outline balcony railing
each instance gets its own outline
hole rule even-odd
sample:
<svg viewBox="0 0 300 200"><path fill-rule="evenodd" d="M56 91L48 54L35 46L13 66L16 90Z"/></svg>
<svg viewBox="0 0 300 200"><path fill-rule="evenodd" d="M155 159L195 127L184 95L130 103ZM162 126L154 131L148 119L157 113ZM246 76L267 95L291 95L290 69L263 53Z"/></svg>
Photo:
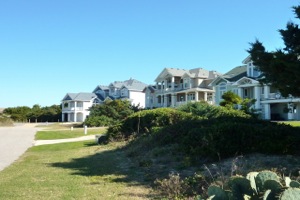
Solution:
<svg viewBox="0 0 300 200"><path fill-rule="evenodd" d="M68 107L66 108L61 109L64 111L83 111L84 110L83 107L69 107L71 108Z"/></svg>

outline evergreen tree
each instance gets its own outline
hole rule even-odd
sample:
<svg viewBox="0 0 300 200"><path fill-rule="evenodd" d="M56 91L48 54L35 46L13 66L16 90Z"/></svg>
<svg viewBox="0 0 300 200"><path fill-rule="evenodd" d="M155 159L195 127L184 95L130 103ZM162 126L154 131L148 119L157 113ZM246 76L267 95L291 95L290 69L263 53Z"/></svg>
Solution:
<svg viewBox="0 0 300 200"><path fill-rule="evenodd" d="M275 51L269 52L265 50L265 48L261 42L257 40L253 43L250 43L251 47L248 51L250 54L254 64L262 73L262 77L261 82L264 83L271 84L280 91L282 95L286 97L290 95L296 96L300 96L300 30L297 24L292 22L288 22L285 30L281 28L279 31L281 35L285 45L284 49L279 49ZM300 6L295 6L293 10L296 16L296 18L300 19Z"/></svg>

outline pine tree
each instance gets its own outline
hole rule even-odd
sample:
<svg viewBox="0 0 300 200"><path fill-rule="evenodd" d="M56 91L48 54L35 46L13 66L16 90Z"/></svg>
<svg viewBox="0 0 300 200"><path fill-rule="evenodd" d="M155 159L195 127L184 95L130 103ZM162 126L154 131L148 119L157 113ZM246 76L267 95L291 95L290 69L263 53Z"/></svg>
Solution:
<svg viewBox="0 0 300 200"><path fill-rule="evenodd" d="M249 52L254 65L262 72L262 77L261 82L263 83L270 84L274 87L278 89L282 95L286 97L290 95L296 96L300 97L300 30L297 24L292 22L288 22L285 30L280 28L279 32L281 35L284 42L285 48L270 52L266 51L265 48L261 42L257 40L253 43L250 43L251 47L248 51ZM294 6L293 9L297 19L300 19L300 6Z"/></svg>

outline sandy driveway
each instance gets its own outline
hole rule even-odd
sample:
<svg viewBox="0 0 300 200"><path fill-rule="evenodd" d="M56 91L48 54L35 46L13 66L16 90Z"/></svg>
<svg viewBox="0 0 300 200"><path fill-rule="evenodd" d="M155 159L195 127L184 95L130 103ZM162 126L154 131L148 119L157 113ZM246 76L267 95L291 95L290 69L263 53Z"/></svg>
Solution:
<svg viewBox="0 0 300 200"><path fill-rule="evenodd" d="M8 166L20 157L29 147L33 146L34 138L35 133L38 131L38 128L35 128L36 124L17 124L16 126L12 127L0 127L0 171L4 169L4 168Z"/></svg>

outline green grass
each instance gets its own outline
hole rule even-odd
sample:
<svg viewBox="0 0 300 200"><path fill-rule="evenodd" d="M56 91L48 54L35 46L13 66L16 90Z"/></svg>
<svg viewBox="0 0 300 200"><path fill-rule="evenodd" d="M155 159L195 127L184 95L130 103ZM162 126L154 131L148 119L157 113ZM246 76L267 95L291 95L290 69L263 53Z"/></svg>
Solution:
<svg viewBox="0 0 300 200"><path fill-rule="evenodd" d="M82 128L74 128L72 132L70 129L60 130L48 130L38 131L34 138L37 140L46 140L61 139L74 138L84 136L84 129ZM92 135L105 133L106 129L107 128L88 128L87 135Z"/></svg>
<svg viewBox="0 0 300 200"><path fill-rule="evenodd" d="M300 127L300 121L286 121L282 123L288 124L295 127Z"/></svg>
<svg viewBox="0 0 300 200"><path fill-rule="evenodd" d="M80 142L49 145L37 146L30 149L17 161L9 167L0 172L0 199L4 199L8 200L13 199L29 199L33 200L42 199L121 199L147 199L151 198L151 189L141 179L141 175L139 169L134 167L125 155L119 148L123 146L123 143L114 143L109 145L103 146L94 145L94 142Z"/></svg>

